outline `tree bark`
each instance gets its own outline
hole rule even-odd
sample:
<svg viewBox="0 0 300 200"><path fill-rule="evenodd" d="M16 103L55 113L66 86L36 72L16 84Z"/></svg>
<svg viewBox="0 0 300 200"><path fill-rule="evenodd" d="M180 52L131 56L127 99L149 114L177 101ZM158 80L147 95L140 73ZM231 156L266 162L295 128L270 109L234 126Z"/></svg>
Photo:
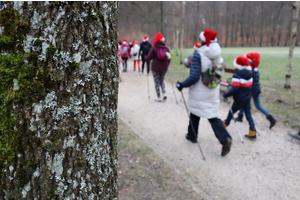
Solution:
<svg viewBox="0 0 300 200"><path fill-rule="evenodd" d="M183 46L184 30L184 26L185 10L185 1L183 1L182 4L182 9L181 22L181 26L180 41L180 64L183 64Z"/></svg>
<svg viewBox="0 0 300 200"><path fill-rule="evenodd" d="M9 199L103 199L118 199L117 162L117 138L118 58L118 2L42 2L34 1L32 2L0 2L0 15L17 10L21 17L21 22L29 24L24 41L24 48L18 51L19 55L24 53L26 59L21 62L23 67L29 62L29 68L33 73L25 80L17 79L13 81L20 86L13 93L21 94L25 84L39 83L40 90L36 93L32 92L35 88L27 88L28 94L21 96L21 100L12 98L13 103L12 110L17 122L14 126L17 148L13 149L13 157L9 159L1 157L2 164L0 183L0 200ZM11 80L8 88L12 87L13 83ZM19 68L15 68L15 73L18 73ZM7 88L7 92L12 92Z"/></svg>
<svg viewBox="0 0 300 200"><path fill-rule="evenodd" d="M293 15L291 29L291 34L289 56L287 68L285 80L285 83L284 88L291 88L291 75L293 59L293 53L296 42L297 34L297 28L298 20L299 8L300 2L296 0L293 6Z"/></svg>

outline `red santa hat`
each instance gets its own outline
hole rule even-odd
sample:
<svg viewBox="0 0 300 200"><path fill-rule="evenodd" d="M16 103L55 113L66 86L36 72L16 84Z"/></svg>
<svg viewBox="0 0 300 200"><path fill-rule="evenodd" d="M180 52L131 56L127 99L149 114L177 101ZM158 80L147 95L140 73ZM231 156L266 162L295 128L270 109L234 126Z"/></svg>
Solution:
<svg viewBox="0 0 300 200"><path fill-rule="evenodd" d="M158 42L161 41L159 42L164 42L165 40L164 36L160 33L156 33L158 34L155 34L153 41L153 45Z"/></svg>
<svg viewBox="0 0 300 200"><path fill-rule="evenodd" d="M260 54L256 52L252 52L247 54L244 56L250 59L250 63L252 68L257 68L260 62Z"/></svg>
<svg viewBox="0 0 300 200"><path fill-rule="evenodd" d="M122 39L119 39L120 44L122 41Z"/></svg>
<svg viewBox="0 0 300 200"><path fill-rule="evenodd" d="M150 38L146 35L144 35L143 38L143 42L150 40L148 39Z"/></svg>
<svg viewBox="0 0 300 200"><path fill-rule="evenodd" d="M216 39L217 33L215 31L207 29L205 29L205 30L201 32L199 36L201 40L201 41L205 42L207 46L205 50L209 51L209 46L211 42L217 42L217 37Z"/></svg>
<svg viewBox="0 0 300 200"><path fill-rule="evenodd" d="M196 51L201 45L201 43L195 43L193 47Z"/></svg>
<svg viewBox="0 0 300 200"><path fill-rule="evenodd" d="M239 70L245 69L250 70L252 69L250 64L249 61L250 61L249 58L242 56L240 56L234 60L233 63L234 67Z"/></svg>
<svg viewBox="0 0 300 200"><path fill-rule="evenodd" d="M125 39L122 41L128 43L128 39Z"/></svg>

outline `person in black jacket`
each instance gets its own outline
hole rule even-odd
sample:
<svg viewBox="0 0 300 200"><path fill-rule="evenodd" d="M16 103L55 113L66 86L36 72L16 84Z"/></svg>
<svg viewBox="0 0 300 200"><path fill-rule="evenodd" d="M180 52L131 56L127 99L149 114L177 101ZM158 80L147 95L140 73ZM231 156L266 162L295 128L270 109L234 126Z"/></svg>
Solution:
<svg viewBox="0 0 300 200"><path fill-rule="evenodd" d="M139 52L139 58L141 54L142 56L141 55L142 61L142 74L144 71L144 67L145 61L147 64L147 75L149 75L150 67L150 61L146 61L145 58L146 58L152 46L151 43L148 42L149 38L147 35L144 35L143 38L143 42L141 44Z"/></svg>
<svg viewBox="0 0 300 200"><path fill-rule="evenodd" d="M251 105L250 103L252 95L252 88L253 82L252 73L252 69L249 63L249 59L243 56L241 56L236 59L235 59L233 63L235 67L237 70L234 74L231 82L232 88L231 90L226 93L222 94L225 99L230 96L233 96L234 100L234 101L231 108L232 110L232 114L230 110L227 116L227 119L223 121L223 125L226 127L229 125L234 113L240 109L243 108L244 111L247 119L249 123L249 134L244 136L250 139L256 139L256 130L255 126L254 121L251 114Z"/></svg>

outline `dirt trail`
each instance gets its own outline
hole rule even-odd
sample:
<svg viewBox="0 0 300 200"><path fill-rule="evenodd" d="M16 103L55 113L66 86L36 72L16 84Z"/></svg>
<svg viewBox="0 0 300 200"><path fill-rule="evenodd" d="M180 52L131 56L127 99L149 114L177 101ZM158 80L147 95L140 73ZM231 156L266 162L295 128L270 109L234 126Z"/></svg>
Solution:
<svg viewBox="0 0 300 200"><path fill-rule="evenodd" d="M278 199L300 199L300 176L299 172L300 160L300 147L298 142L289 138L287 134L288 129L278 122L274 128L270 130L268 121L265 116L253 109L252 112L255 123L260 135L256 141L250 141L245 138L242 144L233 120L227 129L233 138L233 144L230 153L225 157L221 157L221 146L215 136L207 119L202 118L200 122L198 139L206 160L203 160L197 144L194 144L186 140L184 136L187 132L188 118L181 95L174 87L178 102L177 105L170 82L166 81L166 89L168 96L167 100L160 103L154 101L155 93L154 84L152 74L149 75L150 101L148 97L147 76L138 72L133 70L132 62L128 62L128 72L122 74L122 82L120 82L119 91L118 113L123 120L131 125L140 135L156 152L167 160L178 171L186 176L194 186L195 191L202 193L209 199L257 199L261 200ZM223 120L227 116L228 106L225 102L221 102L218 117ZM248 134L248 124L245 119L244 122L237 124L242 134ZM188 89L184 88L183 91L185 99L188 100ZM164 80L169 80L168 75Z"/></svg>

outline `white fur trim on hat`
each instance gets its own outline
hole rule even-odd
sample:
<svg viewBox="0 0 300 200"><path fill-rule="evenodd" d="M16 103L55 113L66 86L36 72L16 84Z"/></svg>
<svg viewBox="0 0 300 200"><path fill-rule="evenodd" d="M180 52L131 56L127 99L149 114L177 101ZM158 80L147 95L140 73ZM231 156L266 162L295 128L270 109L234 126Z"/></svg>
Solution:
<svg viewBox="0 0 300 200"><path fill-rule="evenodd" d="M165 40L164 36L161 40L160 38L161 41L165 41Z"/></svg>
<svg viewBox="0 0 300 200"><path fill-rule="evenodd" d="M247 70L251 71L252 67L251 69L251 66L243 66L236 63L236 59L234 59L233 63L234 67L238 69L239 70L243 69L247 69Z"/></svg>
<svg viewBox="0 0 300 200"><path fill-rule="evenodd" d="M143 39L143 42L145 42L149 40L149 37L145 38L147 39Z"/></svg>
<svg viewBox="0 0 300 200"><path fill-rule="evenodd" d="M199 36L199 38L202 40L200 41L206 42L205 36L204 35L204 31L202 31Z"/></svg>

